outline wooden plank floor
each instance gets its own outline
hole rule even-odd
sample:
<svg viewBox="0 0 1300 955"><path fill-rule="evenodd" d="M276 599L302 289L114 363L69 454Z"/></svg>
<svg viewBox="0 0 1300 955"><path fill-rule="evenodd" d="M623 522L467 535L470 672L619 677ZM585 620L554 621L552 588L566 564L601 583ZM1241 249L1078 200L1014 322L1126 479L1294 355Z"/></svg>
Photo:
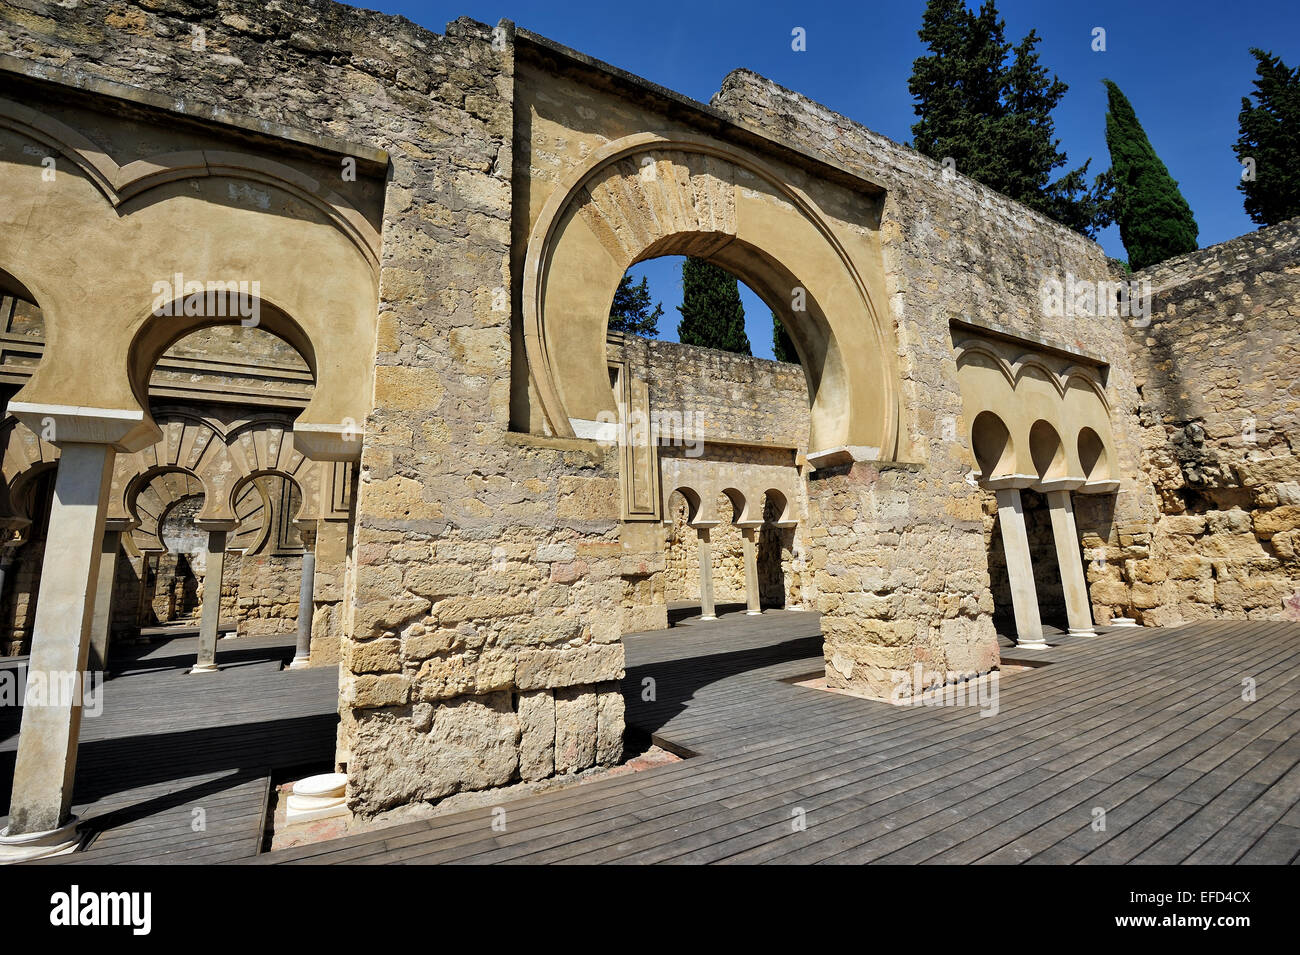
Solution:
<svg viewBox="0 0 1300 955"><path fill-rule="evenodd" d="M280 669L294 651L294 636L223 639L218 644L219 672L192 676L184 672L196 656L197 638L183 636L144 646L127 646L112 654L101 713L83 718L73 809L92 838L86 851L49 860L45 864L99 864L124 862L209 863L251 857L259 851L272 770L303 766L326 772L332 765L336 728L337 670L332 667L294 671ZM9 711L0 727L0 814L8 811L19 715Z"/></svg>
<svg viewBox="0 0 1300 955"><path fill-rule="evenodd" d="M1002 677L996 715L981 716L978 706L899 707L783 683L822 670L816 615L771 612L760 618L738 615L626 639L628 723L672 748L699 754L682 762L506 802L506 832L494 831L489 809L461 812L260 856L257 863L474 863L1045 862L1292 863L1300 849L1300 623L1211 622L1163 630L1120 629L1092 638L1064 638L1034 661L1048 664ZM1242 699L1247 677L1257 686L1253 703Z"/></svg>

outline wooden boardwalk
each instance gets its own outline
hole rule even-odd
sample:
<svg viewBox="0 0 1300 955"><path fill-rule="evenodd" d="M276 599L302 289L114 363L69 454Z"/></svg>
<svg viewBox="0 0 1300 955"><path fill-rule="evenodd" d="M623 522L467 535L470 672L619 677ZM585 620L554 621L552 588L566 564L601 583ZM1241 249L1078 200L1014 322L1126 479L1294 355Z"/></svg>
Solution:
<svg viewBox="0 0 1300 955"><path fill-rule="evenodd" d="M151 862L205 864L255 856L260 850L272 770L306 766L317 772L332 769L336 724L337 668L283 671L281 665L293 656L293 635L219 640L217 673L190 676L184 672L197 654L197 638L182 637L144 646L128 646L111 654L109 676L103 687L103 712L83 719L73 807L90 839L88 850L42 862L49 864L91 864ZM8 811L19 715L11 710L0 718L0 815Z"/></svg>
<svg viewBox="0 0 1300 955"><path fill-rule="evenodd" d="M816 615L780 612L628 637L628 721L672 748L698 754L680 763L506 802L506 832L493 831L488 809L462 812L260 856L258 863L684 863L729 862L1174 863L1295 862L1300 846L1300 624L1208 622L1165 630L1116 630L1094 638L1066 639L1042 655L1053 662L1001 678L997 715L984 717L977 706L898 707L784 683L822 668ZM1247 678L1257 687L1254 703L1242 699ZM641 700L646 680L653 680L655 702Z"/></svg>

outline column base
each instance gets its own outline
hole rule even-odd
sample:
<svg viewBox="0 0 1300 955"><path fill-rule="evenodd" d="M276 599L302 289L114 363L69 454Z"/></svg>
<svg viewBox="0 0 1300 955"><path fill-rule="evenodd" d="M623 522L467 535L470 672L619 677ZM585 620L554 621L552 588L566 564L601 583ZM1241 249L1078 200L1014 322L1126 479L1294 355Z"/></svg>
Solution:
<svg viewBox="0 0 1300 955"><path fill-rule="evenodd" d="M80 846L80 838L75 831L79 821L74 815L62 826L56 829L32 833L10 835L7 827L0 831L0 864L9 864L71 853Z"/></svg>
<svg viewBox="0 0 1300 955"><path fill-rule="evenodd" d="M1074 636L1096 636L1098 635L1095 629L1091 627L1086 628L1068 628L1068 634Z"/></svg>
<svg viewBox="0 0 1300 955"><path fill-rule="evenodd" d="M187 671L190 674L218 672L220 668L215 664L196 664Z"/></svg>
<svg viewBox="0 0 1300 955"><path fill-rule="evenodd" d="M1117 627L1137 627L1142 626L1133 618L1120 617L1116 618L1112 618L1110 622L1110 626Z"/></svg>
<svg viewBox="0 0 1300 955"><path fill-rule="evenodd" d="M746 610L746 615L760 615L764 612L761 610Z"/></svg>
<svg viewBox="0 0 1300 955"><path fill-rule="evenodd" d="M1038 638L1027 638L1023 639L1017 638L1016 644L1016 648L1021 649L1030 649L1035 650L1050 649L1050 646L1040 637Z"/></svg>
<svg viewBox="0 0 1300 955"><path fill-rule="evenodd" d="M310 668L310 657L305 657L295 656L287 666L286 669L295 670Z"/></svg>
<svg viewBox="0 0 1300 955"><path fill-rule="evenodd" d="M700 621L714 621L718 619L716 615L702 615L697 619Z"/></svg>
<svg viewBox="0 0 1300 955"><path fill-rule="evenodd" d="M786 610L793 612L804 612L807 608L801 605L796 605L783 608Z"/></svg>

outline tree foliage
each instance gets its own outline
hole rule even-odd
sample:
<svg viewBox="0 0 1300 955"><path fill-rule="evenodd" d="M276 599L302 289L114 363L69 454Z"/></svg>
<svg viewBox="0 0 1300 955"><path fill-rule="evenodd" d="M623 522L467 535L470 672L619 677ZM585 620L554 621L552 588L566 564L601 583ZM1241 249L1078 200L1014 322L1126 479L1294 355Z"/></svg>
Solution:
<svg viewBox="0 0 1300 955"><path fill-rule="evenodd" d="M1105 80L1108 96L1108 109L1106 117L1106 138L1112 161L1111 174L1114 190L1112 210L1133 271L1197 249L1198 228L1191 210L1165 165L1155 152L1129 101L1114 82Z"/></svg>
<svg viewBox="0 0 1300 955"><path fill-rule="evenodd" d="M678 326L678 338L682 343L750 355L751 348L745 329L743 304L740 297L737 279L728 272L701 259L686 257L682 265L683 303L677 307L682 316Z"/></svg>
<svg viewBox="0 0 1300 955"><path fill-rule="evenodd" d="M775 359L782 362L795 363L800 362L797 352L783 324L774 311L772 315L773 325L773 351Z"/></svg>
<svg viewBox="0 0 1300 955"><path fill-rule="evenodd" d="M639 284L633 284L631 276L626 273L621 280L613 298L609 319L609 330L655 338L658 331L658 322L663 314L662 303L656 303L651 307L652 301L646 278L643 276Z"/></svg>
<svg viewBox="0 0 1300 955"><path fill-rule="evenodd" d="M1055 135L1052 113L1069 87L1040 63L1037 48L1040 38L1034 30L1013 46L1005 38L1005 22L999 17L993 0L987 0L973 13L963 0L929 0L918 34L929 52L915 60L909 86L918 120L912 127L914 149L942 162L949 159L958 171L1090 237L1107 224L1108 178L1096 175L1090 187L1085 180L1091 160L1053 180L1053 171L1067 165L1067 157Z"/></svg>
<svg viewBox="0 0 1300 955"><path fill-rule="evenodd" d="M1300 67L1289 69L1280 58L1253 47L1251 51L1257 62L1257 77L1254 81L1254 103L1247 97L1242 98L1239 116L1239 137L1234 148L1239 161L1253 160L1242 172L1254 175L1244 175L1238 187L1244 195L1244 208L1254 223L1272 225L1300 214Z"/></svg>

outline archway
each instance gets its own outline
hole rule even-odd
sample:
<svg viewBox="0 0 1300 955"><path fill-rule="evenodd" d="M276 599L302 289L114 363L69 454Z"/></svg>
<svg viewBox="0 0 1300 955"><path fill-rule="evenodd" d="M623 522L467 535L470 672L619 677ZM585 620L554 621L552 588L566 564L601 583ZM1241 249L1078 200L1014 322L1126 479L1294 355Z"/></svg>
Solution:
<svg viewBox="0 0 1300 955"><path fill-rule="evenodd" d="M626 269L637 261L664 255L688 255L708 260L742 279L784 322L809 379L812 454L833 448L869 447L876 456L893 457L897 451L898 419L897 377L893 364L892 333L879 316L864 274L813 203L756 157L706 139L683 134L670 140L642 133L606 145L555 190L537 216L527 248L522 280L523 336L530 382L515 381L516 397L528 387L527 421L517 400L515 426L566 436L593 436L595 423L617 406L604 371L604 345L609 303Z"/></svg>

